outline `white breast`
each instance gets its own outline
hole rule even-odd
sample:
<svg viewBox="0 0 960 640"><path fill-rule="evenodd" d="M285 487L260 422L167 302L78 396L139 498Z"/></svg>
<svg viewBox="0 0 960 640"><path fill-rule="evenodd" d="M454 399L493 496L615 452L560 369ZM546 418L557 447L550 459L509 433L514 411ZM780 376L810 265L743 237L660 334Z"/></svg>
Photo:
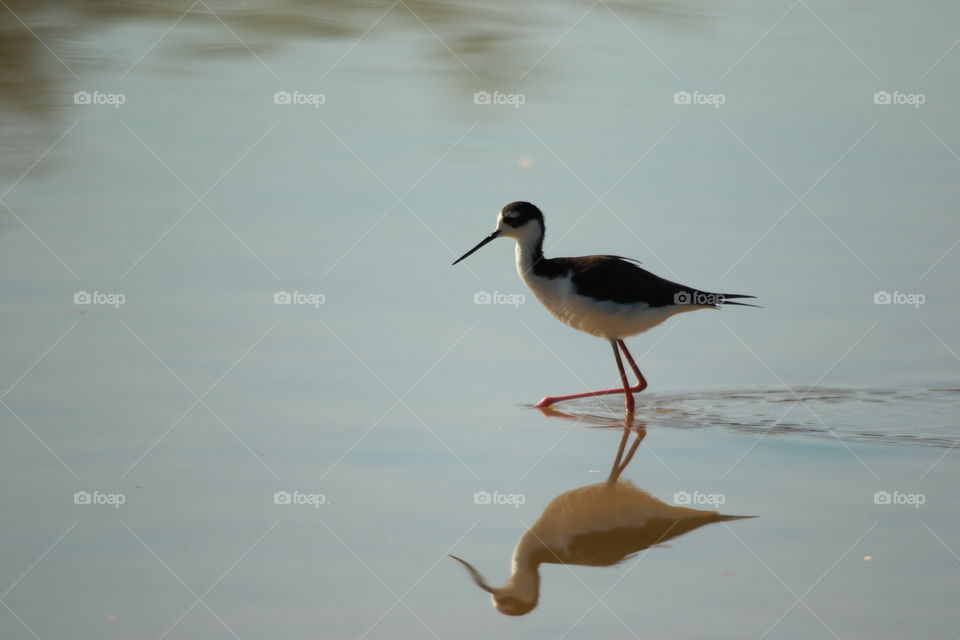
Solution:
<svg viewBox="0 0 960 640"><path fill-rule="evenodd" d="M651 308L647 303L620 304L610 301L602 301L577 294L570 275L551 279L538 276L529 271L525 273L518 263L518 270L521 277L540 302L560 321L582 332L606 339L616 338L621 339L643 332L659 324L674 314L686 310L683 306Z"/></svg>

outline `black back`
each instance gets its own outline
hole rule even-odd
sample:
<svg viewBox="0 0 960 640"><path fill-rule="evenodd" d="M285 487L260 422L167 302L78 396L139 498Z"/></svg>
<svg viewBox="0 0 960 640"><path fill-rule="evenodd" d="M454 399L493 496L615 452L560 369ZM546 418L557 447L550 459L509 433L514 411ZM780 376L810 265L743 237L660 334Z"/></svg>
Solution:
<svg viewBox="0 0 960 640"><path fill-rule="evenodd" d="M608 300L618 303L648 302L652 308L677 304L677 296L683 292L691 292L696 290L660 277L619 256L603 255L574 258L558 258L550 261L566 271L573 271L572 281L577 292L582 295L602 300Z"/></svg>

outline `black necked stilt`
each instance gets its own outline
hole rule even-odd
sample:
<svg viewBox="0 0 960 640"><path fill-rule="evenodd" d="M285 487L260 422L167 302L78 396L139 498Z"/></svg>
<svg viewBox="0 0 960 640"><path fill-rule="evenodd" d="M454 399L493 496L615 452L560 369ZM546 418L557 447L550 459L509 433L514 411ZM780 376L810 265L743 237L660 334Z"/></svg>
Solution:
<svg viewBox="0 0 960 640"><path fill-rule="evenodd" d="M623 386L618 388L543 398L536 406L543 408L563 400L621 393L625 394L627 411L634 410L633 393L646 389L647 383L623 341L627 337L646 331L678 313L730 305L757 306L730 300L755 297L750 295L709 293L663 279L637 266L636 261L618 256L606 255L560 258L545 258L542 248L545 229L543 213L529 202L511 202L498 215L496 230L452 264L457 264L499 236L516 240L516 262L520 277L543 305L559 320L580 331L608 340L612 346ZM622 351L637 379L637 384L630 387L621 358Z"/></svg>

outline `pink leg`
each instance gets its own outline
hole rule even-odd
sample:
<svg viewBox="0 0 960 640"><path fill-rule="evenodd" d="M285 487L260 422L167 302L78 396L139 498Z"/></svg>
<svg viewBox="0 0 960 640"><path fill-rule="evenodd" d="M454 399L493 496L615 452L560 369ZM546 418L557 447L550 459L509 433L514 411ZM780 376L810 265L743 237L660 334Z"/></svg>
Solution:
<svg viewBox="0 0 960 640"><path fill-rule="evenodd" d="M646 381L622 340L611 341L617 363L623 387L618 388L552 397L545 397L534 406L540 408L548 407L558 402L574 399L622 393L626 394L626 404L628 411L633 412L633 399L632 394L643 391L647 386ZM634 387L629 386L619 353L618 346L623 352L638 381Z"/></svg>
<svg viewBox="0 0 960 640"><path fill-rule="evenodd" d="M647 388L648 384L635 362L625 344L623 341L618 339L617 343L625 356L638 381L634 387L629 387L630 391L636 393L641 392Z"/></svg>
<svg viewBox="0 0 960 640"><path fill-rule="evenodd" d="M630 387L623 365L618 347L618 343L611 341L621 380L625 397L626 410L628 415L632 416L634 411L634 400L633 395L630 391Z"/></svg>

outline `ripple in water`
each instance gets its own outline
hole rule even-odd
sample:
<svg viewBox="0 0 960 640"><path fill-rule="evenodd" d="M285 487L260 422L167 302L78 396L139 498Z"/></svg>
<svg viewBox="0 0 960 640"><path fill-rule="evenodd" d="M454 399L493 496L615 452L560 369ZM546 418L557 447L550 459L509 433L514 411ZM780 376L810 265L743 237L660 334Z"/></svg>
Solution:
<svg viewBox="0 0 960 640"><path fill-rule="evenodd" d="M896 391L816 387L787 389L763 389L744 391L722 391L682 394L663 394L643 393L637 395L636 420L647 424L686 428L722 427L753 434L785 435L800 434L902 445L906 444L956 448L960 452L960 389L939 389ZM557 405L558 413L576 417L593 426L612 426L612 420L619 426L623 418L623 400L611 396Z"/></svg>

